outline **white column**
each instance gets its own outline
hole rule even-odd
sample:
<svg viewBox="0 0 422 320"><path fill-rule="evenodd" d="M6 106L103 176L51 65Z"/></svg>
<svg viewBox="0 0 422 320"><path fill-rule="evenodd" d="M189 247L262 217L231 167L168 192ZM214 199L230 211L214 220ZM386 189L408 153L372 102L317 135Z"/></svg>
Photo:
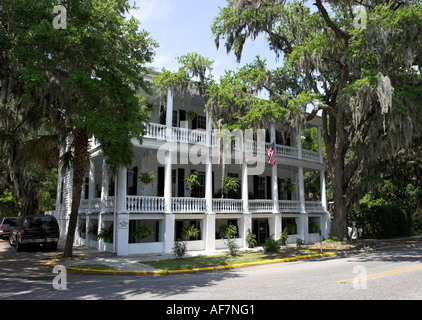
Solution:
<svg viewBox="0 0 422 320"><path fill-rule="evenodd" d="M128 248L129 228L129 216L127 210L126 203L127 199L127 169L124 165L118 169L117 184L117 215L116 219L117 225L115 226L116 236L116 254L119 256L125 256L129 254Z"/></svg>
<svg viewBox="0 0 422 320"><path fill-rule="evenodd" d="M164 239L164 252L167 253L171 253L174 244L175 234L175 215L170 213L170 214L166 213L165 215L164 228L165 226Z"/></svg>
<svg viewBox="0 0 422 320"><path fill-rule="evenodd" d="M278 180L277 165L277 161L273 167L272 165L272 189L273 209L273 213L275 214L279 213L279 209L278 188ZM272 142L276 143L276 137L275 128L274 124L271 124L271 144Z"/></svg>
<svg viewBox="0 0 422 320"><path fill-rule="evenodd" d="M300 206L301 212L299 218L299 223L298 227L300 236L302 240L306 243L308 242L308 213L306 212L305 201L304 183L303 172L303 167L298 167L298 172L299 172L298 176L299 192Z"/></svg>
<svg viewBox="0 0 422 320"><path fill-rule="evenodd" d="M109 185L109 179L108 170L105 157L104 159L103 157L102 168L102 177L101 196L101 212L104 213L107 211L106 206L108 197Z"/></svg>
<svg viewBox="0 0 422 320"><path fill-rule="evenodd" d="M92 201L94 197L95 199L95 167L93 159L91 158L89 162L89 185L88 204L88 213L91 214L92 212Z"/></svg>
<svg viewBox="0 0 422 320"><path fill-rule="evenodd" d="M326 171L322 170L320 172L320 185L321 201L322 207L324 211L327 211L327 207L326 190L325 176L325 172Z"/></svg>
<svg viewBox="0 0 422 320"><path fill-rule="evenodd" d="M204 223L205 235L205 250L208 251L214 251L215 249L215 217L216 217L215 213L210 212L205 215Z"/></svg>
<svg viewBox="0 0 422 320"><path fill-rule="evenodd" d="M173 152L169 150L166 152L165 159L165 170L164 191L165 213L172 213L172 166Z"/></svg>
<svg viewBox="0 0 422 320"><path fill-rule="evenodd" d="M244 159L242 166L241 189L242 187L242 197L243 213L246 214L250 213L249 210L249 203L248 192L249 194L248 185L248 166L245 160Z"/></svg>
<svg viewBox="0 0 422 320"><path fill-rule="evenodd" d="M126 200L127 202L127 169L125 166L121 166L118 170L117 183L117 213L123 213L123 214L127 213Z"/></svg>
<svg viewBox="0 0 422 320"><path fill-rule="evenodd" d="M244 213L242 216L241 222L239 225L239 235L242 239L243 248L248 248L248 242L247 244L246 239L249 229L252 233L252 214L250 213Z"/></svg>
<svg viewBox="0 0 422 320"><path fill-rule="evenodd" d="M212 200L213 196L212 189L212 162L211 155L207 155L207 161L205 167L205 181L206 185L205 188L206 208L206 212L208 213L212 213Z"/></svg>
<svg viewBox="0 0 422 320"><path fill-rule="evenodd" d="M173 140L172 137L172 132L173 104L173 94L170 89L168 89L167 98L166 117L166 139L169 140Z"/></svg>
<svg viewBox="0 0 422 320"><path fill-rule="evenodd" d="M299 125L297 129L297 143L298 155L298 159L302 159L302 138L301 140L302 129L300 125Z"/></svg>

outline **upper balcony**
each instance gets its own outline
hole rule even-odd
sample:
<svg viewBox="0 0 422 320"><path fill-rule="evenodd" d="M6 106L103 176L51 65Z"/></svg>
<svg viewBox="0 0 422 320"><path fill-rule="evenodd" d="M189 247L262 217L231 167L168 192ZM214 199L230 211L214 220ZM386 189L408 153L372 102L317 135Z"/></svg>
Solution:
<svg viewBox="0 0 422 320"><path fill-rule="evenodd" d="M165 125L154 123L148 123L145 128L144 140L147 139L161 141L171 141L177 143L193 144L207 146L207 131L203 130L195 130L177 127L172 127L169 131ZM299 159L299 148L295 147L278 144L275 144L275 156L294 159ZM245 150L246 152L266 154L271 144L268 142L258 145L256 141L249 140L245 142ZM314 151L303 149L301 149L302 155L301 159L321 164L320 154ZM212 132L210 146L215 147L219 147L219 139L217 134L213 133ZM231 145L234 152L242 149L235 142Z"/></svg>

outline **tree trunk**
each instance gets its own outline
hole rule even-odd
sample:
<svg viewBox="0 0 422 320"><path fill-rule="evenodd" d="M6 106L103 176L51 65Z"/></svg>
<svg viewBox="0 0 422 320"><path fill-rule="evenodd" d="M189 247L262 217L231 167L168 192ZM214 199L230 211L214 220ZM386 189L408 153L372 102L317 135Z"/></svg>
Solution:
<svg viewBox="0 0 422 320"><path fill-rule="evenodd" d="M74 130L73 135L74 158L72 163L73 171L73 178L72 201L71 212L70 216L66 241L64 252L64 257L72 257L73 253L73 245L77 223L77 220L81 197L83 183L85 172L85 167L88 156L88 134L86 128L78 129L80 128Z"/></svg>
<svg viewBox="0 0 422 320"><path fill-rule="evenodd" d="M331 170L333 195L334 205L334 215L331 228L331 236L335 237L340 240L344 240L347 235L347 211L344 192L343 187L344 174L343 165L344 159L336 159L333 163Z"/></svg>

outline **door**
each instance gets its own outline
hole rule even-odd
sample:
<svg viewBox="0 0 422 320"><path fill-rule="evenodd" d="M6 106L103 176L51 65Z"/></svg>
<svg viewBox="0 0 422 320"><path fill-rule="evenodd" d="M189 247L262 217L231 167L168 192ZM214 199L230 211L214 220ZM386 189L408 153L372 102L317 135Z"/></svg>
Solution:
<svg viewBox="0 0 422 320"><path fill-rule="evenodd" d="M252 232L256 235L257 245L259 246L263 244L269 236L268 231L269 233L269 228L268 219L253 219L253 228Z"/></svg>

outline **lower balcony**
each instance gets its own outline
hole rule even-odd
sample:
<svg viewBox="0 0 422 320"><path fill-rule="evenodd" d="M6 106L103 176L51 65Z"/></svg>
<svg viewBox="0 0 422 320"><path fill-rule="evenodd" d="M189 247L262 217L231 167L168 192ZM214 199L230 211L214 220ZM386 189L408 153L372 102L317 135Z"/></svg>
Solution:
<svg viewBox="0 0 422 320"><path fill-rule="evenodd" d="M164 197L150 196L126 196L126 209L129 213L146 214L160 214L165 213L165 201ZM171 203L171 211L176 214L188 214L197 213L202 214L207 212L206 203L206 198L178 197L173 197ZM212 212L219 214L242 214L244 211L242 199L234 199L214 198L212 201ZM249 200L249 212L254 213L274 213L273 204L273 200ZM81 201L79 213L98 213L103 211L103 207L100 198L96 198L91 200L91 210L89 210L89 200L85 199ZM296 200L279 200L279 213L300 213L300 202ZM305 204L305 210L309 213L324 213L322 203L318 201L307 201ZM104 204L104 211L113 212L115 207L115 197L108 197Z"/></svg>

